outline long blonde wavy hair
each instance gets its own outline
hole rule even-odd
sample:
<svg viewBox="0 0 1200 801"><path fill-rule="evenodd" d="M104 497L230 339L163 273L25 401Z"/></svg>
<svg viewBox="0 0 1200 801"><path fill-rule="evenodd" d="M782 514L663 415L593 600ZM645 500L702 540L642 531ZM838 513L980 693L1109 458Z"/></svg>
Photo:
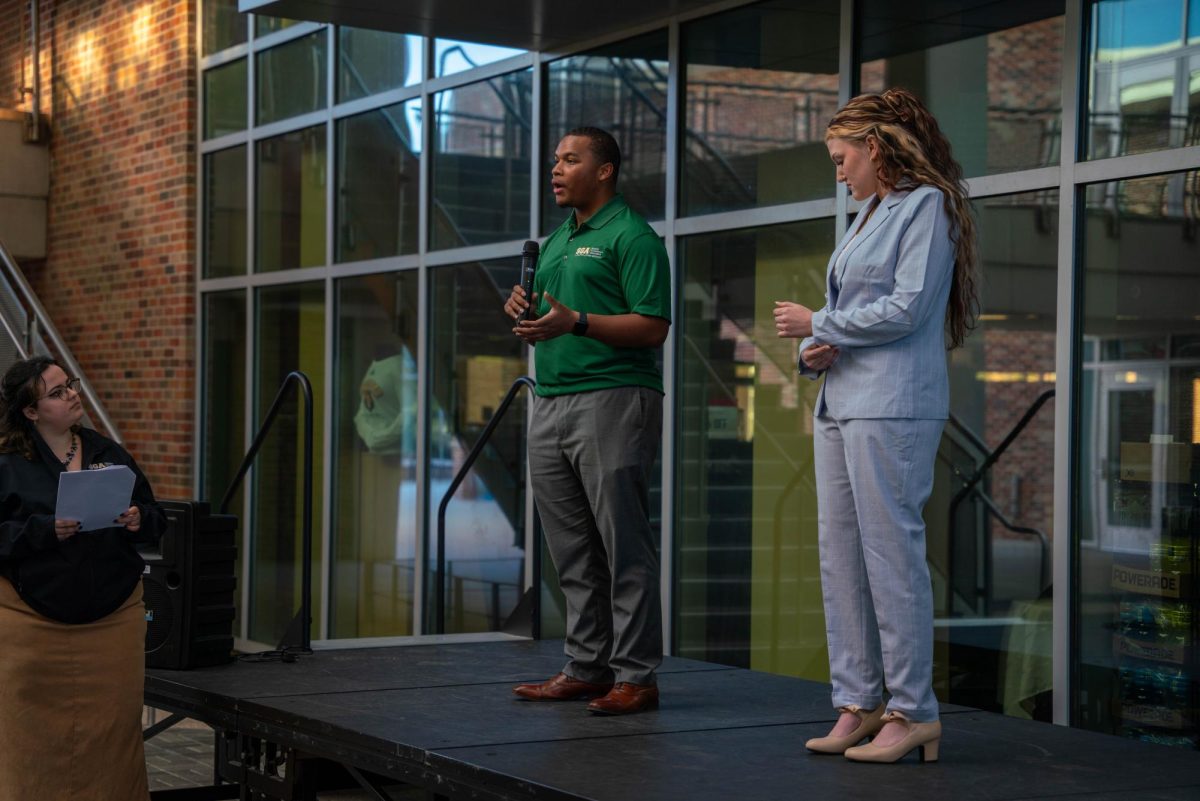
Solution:
<svg viewBox="0 0 1200 801"><path fill-rule="evenodd" d="M915 95L903 88L891 88L880 94L863 94L852 99L835 114L827 128L825 141L836 138L864 144L869 136L877 142L879 155L877 178L886 190L909 185L934 185L943 192L945 209L953 224L951 235L955 248L955 261L946 318L946 327L951 349L961 346L970 330L974 329L979 309L977 290L978 251L976 226L962 177L962 169L952 156L950 144L933 116Z"/></svg>

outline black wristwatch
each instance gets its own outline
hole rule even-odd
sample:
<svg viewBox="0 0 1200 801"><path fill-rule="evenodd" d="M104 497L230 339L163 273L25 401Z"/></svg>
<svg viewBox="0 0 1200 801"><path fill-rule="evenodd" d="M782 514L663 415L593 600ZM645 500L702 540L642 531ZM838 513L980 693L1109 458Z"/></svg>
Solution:
<svg viewBox="0 0 1200 801"><path fill-rule="evenodd" d="M586 334L589 326L587 312L583 311L580 311L578 320L574 324L572 333L576 336L586 336Z"/></svg>

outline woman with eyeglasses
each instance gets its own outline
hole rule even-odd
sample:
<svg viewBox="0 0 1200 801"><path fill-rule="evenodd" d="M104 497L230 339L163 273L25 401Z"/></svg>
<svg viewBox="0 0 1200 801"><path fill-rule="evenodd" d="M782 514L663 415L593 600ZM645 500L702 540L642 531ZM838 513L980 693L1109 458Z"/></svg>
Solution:
<svg viewBox="0 0 1200 801"><path fill-rule="evenodd" d="M141 580L144 563L135 546L158 541L167 523L146 479L124 447L80 424L83 414L78 382L49 357L36 357L13 364L0 382L0 799L60 799L112 801L149 798L141 728L146 623ZM107 528L81 532L79 522L55 518L59 477L63 472L102 468L109 465L127 465L136 476L131 505Z"/></svg>

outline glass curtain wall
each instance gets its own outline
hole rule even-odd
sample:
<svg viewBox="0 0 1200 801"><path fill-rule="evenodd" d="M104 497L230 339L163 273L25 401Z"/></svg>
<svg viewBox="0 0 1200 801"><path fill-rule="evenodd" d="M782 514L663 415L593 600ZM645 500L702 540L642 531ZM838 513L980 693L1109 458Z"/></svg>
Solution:
<svg viewBox="0 0 1200 801"><path fill-rule="evenodd" d="M512 332L512 323L501 307L519 276L519 258L439 267L431 271L428 502L433 522L445 492L516 378L527 373L526 347ZM525 556L525 457L527 393L522 392L493 434L447 508L445 601L446 632L497 631L524 591ZM430 630L437 601L434 586L437 552L436 525L430 525L428 603Z"/></svg>
<svg viewBox="0 0 1200 801"><path fill-rule="evenodd" d="M1195 648L1200 601L1196 584L1200 531L1200 308L1200 246L1196 235L1200 227L1195 200L1200 183L1200 170L1112 182L1086 187L1083 225L1080 426L1080 464L1077 476L1079 656L1075 709L1079 725L1153 742L1194 746L1200 744L1197 714L1200 709L1200 669Z"/></svg>
<svg viewBox="0 0 1200 801"><path fill-rule="evenodd" d="M201 377L198 491L218 494L238 450L289 369L305 369L318 385L318 497L331 499L319 513L318 638L372 637L431 631L434 512L451 474L528 358L499 310L523 239L552 230L564 216L544 189L548 159L565 129L590 122L615 130L626 152L621 188L669 244L678 309L665 362L674 427L664 433L662 472L669 503L662 524L671 652L823 680L826 668L816 564L810 414L816 386L794 376L794 345L775 338L769 304L780 297L821 304L826 260L843 225L822 134L840 96L904 84L931 105L968 173L980 232L982 318L964 348L949 354L953 421L947 425L926 520L938 618L937 687L941 699L1181 746L1197 742L1196 471L1200 388L1194 246L1200 214L1199 95L1200 2L1192 0L1088 0L1083 4L854 4L858 18L846 26L838 0L768 0L667 19L649 32L548 57L511 49L240 15L233 0L204 0L200 13ZM447 615L450 631L492 630L512 610L524 581L524 399L519 400L450 509ZM247 604L238 623L241 638L274 643L299 606L295 417L268 450L245 499ZM1073 303L1079 336L1058 331ZM1063 129L1079 130L1078 152L1061 138ZM1078 575L1072 586L1052 587L1052 576ZM1072 431L1054 412L1071 407Z"/></svg>
<svg viewBox="0 0 1200 801"><path fill-rule="evenodd" d="M1061 147L1061 89L1064 15L1064 0L1035 3L982 4L960 0L942 3L913 3L900 7L885 0L863 0L859 47L862 59L859 77L862 92L878 92L897 85L912 90L928 105L951 142L955 156L969 177L1057 164Z"/></svg>
<svg viewBox="0 0 1200 801"><path fill-rule="evenodd" d="M412 634L419 494L417 490L417 330L419 314L418 273L411 270L343 279L336 283L337 310L333 424L332 561L330 638L350 638Z"/></svg>
<svg viewBox="0 0 1200 801"><path fill-rule="evenodd" d="M685 216L829 197L834 191L824 139L825 124L837 108L840 4L837 0L772 0L693 21L681 26L686 95L683 121L681 206Z"/></svg>

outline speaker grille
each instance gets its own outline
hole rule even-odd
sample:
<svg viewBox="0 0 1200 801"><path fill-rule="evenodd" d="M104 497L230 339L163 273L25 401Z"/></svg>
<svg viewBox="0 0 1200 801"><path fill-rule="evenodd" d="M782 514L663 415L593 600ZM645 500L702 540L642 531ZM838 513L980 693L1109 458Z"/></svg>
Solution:
<svg viewBox="0 0 1200 801"><path fill-rule="evenodd" d="M161 582L146 575L143 579L144 593L143 597L146 609L147 621L145 652L150 653L163 646L170 638L173 620L173 611L170 590Z"/></svg>

